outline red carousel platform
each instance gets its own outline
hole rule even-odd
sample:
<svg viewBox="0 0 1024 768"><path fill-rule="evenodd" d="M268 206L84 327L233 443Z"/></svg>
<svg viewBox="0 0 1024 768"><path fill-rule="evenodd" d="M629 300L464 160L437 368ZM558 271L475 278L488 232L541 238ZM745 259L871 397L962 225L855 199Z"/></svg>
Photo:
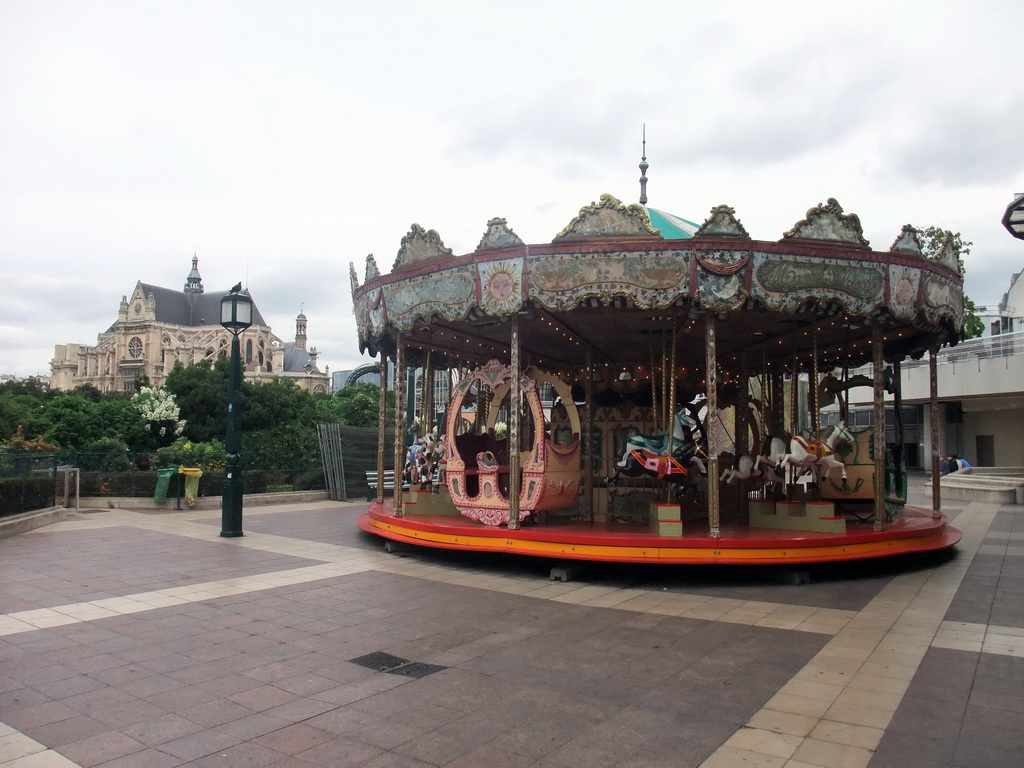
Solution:
<svg viewBox="0 0 1024 768"><path fill-rule="evenodd" d="M933 517L931 510L908 506L882 532L875 532L870 524L848 519L846 533L824 533L758 528L743 524L722 525L720 539L710 539L707 518L686 523L683 537L658 536L645 525L561 520L527 524L515 531L503 526L487 526L458 515L420 515L395 517L391 498L374 504L358 519L361 530L392 540L434 548L507 553L539 557L632 563L695 564L747 564L754 565L833 562L884 557L939 550L954 546L963 534L949 525L945 516Z"/></svg>

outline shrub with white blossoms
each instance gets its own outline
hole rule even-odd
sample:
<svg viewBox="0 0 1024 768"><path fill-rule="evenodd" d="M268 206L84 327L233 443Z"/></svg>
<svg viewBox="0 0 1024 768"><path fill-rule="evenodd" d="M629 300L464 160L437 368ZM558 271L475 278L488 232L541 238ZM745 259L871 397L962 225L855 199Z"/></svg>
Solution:
<svg viewBox="0 0 1024 768"><path fill-rule="evenodd" d="M171 392L157 387L142 387L132 398L132 403L144 421L148 422L150 431L157 431L160 437L166 437L169 426L173 428L173 435L177 436L181 434L186 424L185 420L180 420L180 411Z"/></svg>

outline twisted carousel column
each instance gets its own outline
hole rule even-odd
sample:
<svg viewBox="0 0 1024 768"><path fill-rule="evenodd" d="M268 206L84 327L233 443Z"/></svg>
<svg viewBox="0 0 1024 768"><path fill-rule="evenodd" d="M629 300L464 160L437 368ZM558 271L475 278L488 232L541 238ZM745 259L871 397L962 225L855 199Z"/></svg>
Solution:
<svg viewBox="0 0 1024 768"><path fill-rule="evenodd" d="M508 529L517 531L520 527L520 455L519 451L521 398L519 321L518 314L513 314L511 324L510 356L511 380L509 395L510 405L508 441L509 445L509 516Z"/></svg>
<svg viewBox="0 0 1024 768"><path fill-rule="evenodd" d="M431 338L428 343L422 375L421 417L423 421L423 432L421 436L433 435L435 430L434 423L434 374L431 357Z"/></svg>
<svg viewBox="0 0 1024 768"><path fill-rule="evenodd" d="M593 355L591 346L587 345L585 352L584 393L584 448L583 452L584 460L584 473L583 482L585 503L584 508L588 520L592 523L594 519L593 496L593 437L594 431L592 402L593 398Z"/></svg>
<svg viewBox="0 0 1024 768"><path fill-rule="evenodd" d="M820 413L821 405L819 401L819 391L818 389L819 373L817 337L816 324L812 329L812 365L809 385L809 397L811 404L811 426L815 439L820 439Z"/></svg>
<svg viewBox="0 0 1024 768"><path fill-rule="evenodd" d="M748 403L749 391L749 374L746 353L740 355L738 381L739 398L735 410L734 439L736 456L747 455L753 452L748 439L748 433L752 419Z"/></svg>
<svg viewBox="0 0 1024 768"><path fill-rule="evenodd" d="M717 539L721 537L720 526L719 463L719 453L713 425L717 412L717 358L715 316L709 311L705 316L706 320L705 330L706 340L706 381L707 411L706 422L709 426L707 430L708 454L707 483L707 497L709 524L709 537Z"/></svg>
<svg viewBox="0 0 1024 768"><path fill-rule="evenodd" d="M781 436L785 430L785 398L784 375L781 369L781 364L777 364L777 370L770 375L771 389L771 436Z"/></svg>
<svg viewBox="0 0 1024 768"><path fill-rule="evenodd" d="M937 518L941 516L941 488L939 444L939 433L940 427L937 376L937 347L932 347L929 352L929 370L930 386L929 409L932 500L932 517Z"/></svg>
<svg viewBox="0 0 1024 768"><path fill-rule="evenodd" d="M884 353L882 328L876 324L872 332L873 357L874 433L874 480L875 512L873 528L875 532L884 530L886 515L885 471L886 467L886 432L884 398Z"/></svg>
<svg viewBox="0 0 1024 768"><path fill-rule="evenodd" d="M376 490L376 500L378 504L382 504L384 497L383 483L382 481L385 469L386 419L386 399L388 387L387 374L388 365L386 353L382 350L380 354L380 377L378 419L378 439L376 465L377 476L378 480Z"/></svg>
<svg viewBox="0 0 1024 768"><path fill-rule="evenodd" d="M396 337L395 368L395 403L394 466L394 511L396 516L402 516L403 510L404 463L405 454L404 437L406 429L406 366L402 335L398 333Z"/></svg>

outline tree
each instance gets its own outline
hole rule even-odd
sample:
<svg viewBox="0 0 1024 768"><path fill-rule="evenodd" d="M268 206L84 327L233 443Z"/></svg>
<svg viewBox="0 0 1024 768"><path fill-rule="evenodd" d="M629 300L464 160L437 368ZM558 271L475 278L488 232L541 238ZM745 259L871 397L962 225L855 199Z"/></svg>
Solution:
<svg viewBox="0 0 1024 768"><path fill-rule="evenodd" d="M375 428L378 424L379 387L370 383L360 383L355 386L342 388L331 399L318 402L317 422L334 422L354 426ZM387 408L391 414L394 410L394 391L387 391Z"/></svg>
<svg viewBox="0 0 1024 768"><path fill-rule="evenodd" d="M224 438L227 417L229 358L221 357L212 368L206 360L187 367L177 362L167 376L165 387L174 394L182 417L186 422L184 434L192 442L207 443Z"/></svg>
<svg viewBox="0 0 1024 768"><path fill-rule="evenodd" d="M935 226L931 226L917 232L924 255L930 258L937 255L946 241L947 236L951 238L953 246L959 253L959 264L961 275L965 272L963 256L969 255L973 242L964 240L959 232L954 233ZM962 336L964 340L982 336L985 330L984 322L975 313L975 304L965 293L964 298L965 322Z"/></svg>

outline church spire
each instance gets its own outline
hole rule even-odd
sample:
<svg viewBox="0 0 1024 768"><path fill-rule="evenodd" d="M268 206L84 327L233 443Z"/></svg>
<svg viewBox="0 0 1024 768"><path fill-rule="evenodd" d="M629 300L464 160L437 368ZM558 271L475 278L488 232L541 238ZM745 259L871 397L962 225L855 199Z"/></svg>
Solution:
<svg viewBox="0 0 1024 768"><path fill-rule="evenodd" d="M642 143L643 147L642 152L642 159L639 167L641 171L640 184L640 192L639 203L646 206L647 200L646 186L647 182L646 172L649 166L646 160L646 127L643 123Z"/></svg>
<svg viewBox="0 0 1024 768"><path fill-rule="evenodd" d="M187 278L186 283L183 289L185 293L198 294L204 293L204 289L202 284L202 280L197 267L198 260L195 254L192 260L192 268Z"/></svg>

